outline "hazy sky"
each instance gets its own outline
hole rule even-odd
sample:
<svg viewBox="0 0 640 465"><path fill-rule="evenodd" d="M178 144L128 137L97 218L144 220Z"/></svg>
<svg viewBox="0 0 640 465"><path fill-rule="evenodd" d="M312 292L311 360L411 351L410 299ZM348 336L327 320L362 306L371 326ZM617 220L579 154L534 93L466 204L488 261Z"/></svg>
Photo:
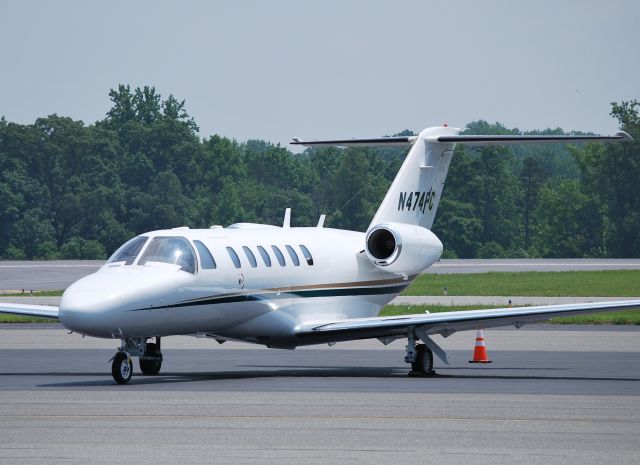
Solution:
<svg viewBox="0 0 640 465"><path fill-rule="evenodd" d="M609 116L610 102L640 98L640 1L384 1L159 1L50 1L0 0L0 114L14 122L31 123L38 117L55 113L90 123L103 118L111 104L107 92L121 83L155 86L160 94L186 100L188 112L197 120L202 137L217 133L242 141L253 137L286 144L293 135L305 138L379 136L407 128L415 130L445 122L459 127L479 118L523 129L558 127L608 133L617 130L616 122Z"/></svg>

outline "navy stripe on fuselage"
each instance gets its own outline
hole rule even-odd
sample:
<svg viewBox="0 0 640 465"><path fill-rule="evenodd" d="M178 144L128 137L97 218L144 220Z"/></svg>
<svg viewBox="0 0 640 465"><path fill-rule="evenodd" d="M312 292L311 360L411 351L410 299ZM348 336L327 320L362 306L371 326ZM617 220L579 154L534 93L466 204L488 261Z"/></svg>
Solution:
<svg viewBox="0 0 640 465"><path fill-rule="evenodd" d="M186 307L197 306L247 302L290 298L294 297L305 298L330 297L356 296L371 295L396 294L404 290L410 283L395 286L375 287L355 287L349 288L327 289L299 290L286 292L271 291L260 293L252 293L218 296L181 302L164 306L140 308L130 311L137 311Z"/></svg>

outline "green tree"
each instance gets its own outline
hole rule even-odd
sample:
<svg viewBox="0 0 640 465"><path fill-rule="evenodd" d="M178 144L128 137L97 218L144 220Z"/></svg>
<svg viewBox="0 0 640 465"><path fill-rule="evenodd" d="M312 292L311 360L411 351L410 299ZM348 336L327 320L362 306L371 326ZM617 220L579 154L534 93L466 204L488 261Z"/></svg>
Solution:
<svg viewBox="0 0 640 465"><path fill-rule="evenodd" d="M541 188L539 202L534 212L535 223L533 245L540 256L568 258L577 257L593 257L600 256L602 252L602 239L603 227L598 202L582 191L579 181L575 180L564 180L552 185L547 185Z"/></svg>
<svg viewBox="0 0 640 465"><path fill-rule="evenodd" d="M613 102L611 115L618 120L622 128L634 137L634 141L625 143L597 144L589 144L583 148L573 150L580 167L582 184L585 192L601 206L603 217L602 222L605 228L604 247L604 254L608 256L621 257L631 257L640 256L640 184L638 180L640 176L640 117L638 113L640 102L634 100L618 104Z"/></svg>

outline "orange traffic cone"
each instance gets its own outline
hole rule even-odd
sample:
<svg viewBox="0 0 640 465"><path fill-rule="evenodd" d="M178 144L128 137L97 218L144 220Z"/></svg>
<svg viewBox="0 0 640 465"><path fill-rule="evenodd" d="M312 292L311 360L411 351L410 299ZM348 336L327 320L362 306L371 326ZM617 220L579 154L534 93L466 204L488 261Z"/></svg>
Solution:
<svg viewBox="0 0 640 465"><path fill-rule="evenodd" d="M469 363L490 363L492 362L488 359L486 347L484 341L483 332L480 328L478 331L477 329L476 341L474 351L473 360L470 360Z"/></svg>

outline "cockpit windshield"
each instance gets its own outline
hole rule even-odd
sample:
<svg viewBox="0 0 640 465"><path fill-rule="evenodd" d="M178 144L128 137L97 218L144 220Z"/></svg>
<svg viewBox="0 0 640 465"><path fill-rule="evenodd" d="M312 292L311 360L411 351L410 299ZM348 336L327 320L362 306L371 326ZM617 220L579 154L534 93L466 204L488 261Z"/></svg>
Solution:
<svg viewBox="0 0 640 465"><path fill-rule="evenodd" d="M131 265L141 250L148 239L146 236L137 236L124 244L111 256L107 262L108 263L124 262L125 265Z"/></svg>
<svg viewBox="0 0 640 465"><path fill-rule="evenodd" d="M187 239L183 237L154 237L137 264L144 265L150 262L158 262L179 265L181 270L189 273L194 274L196 269L196 258L194 250Z"/></svg>

